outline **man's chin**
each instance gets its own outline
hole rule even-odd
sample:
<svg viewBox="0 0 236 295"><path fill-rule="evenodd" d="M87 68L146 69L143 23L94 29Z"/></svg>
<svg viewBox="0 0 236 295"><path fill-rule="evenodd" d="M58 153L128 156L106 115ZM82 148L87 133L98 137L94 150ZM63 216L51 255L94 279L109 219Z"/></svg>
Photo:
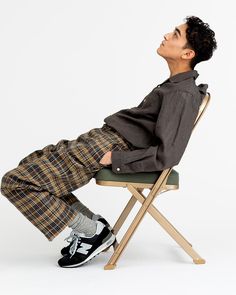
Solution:
<svg viewBox="0 0 236 295"><path fill-rule="evenodd" d="M156 49L156 53L161 56L162 56L161 52L160 51L160 47Z"/></svg>

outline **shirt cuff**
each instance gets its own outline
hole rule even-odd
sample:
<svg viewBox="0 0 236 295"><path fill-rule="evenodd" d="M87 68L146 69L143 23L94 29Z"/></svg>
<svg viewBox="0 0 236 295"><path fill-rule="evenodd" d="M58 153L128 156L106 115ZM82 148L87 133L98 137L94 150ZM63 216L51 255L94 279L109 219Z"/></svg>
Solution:
<svg viewBox="0 0 236 295"><path fill-rule="evenodd" d="M123 153L124 155L123 151L112 151L111 157L112 165L112 171L117 174L122 173Z"/></svg>

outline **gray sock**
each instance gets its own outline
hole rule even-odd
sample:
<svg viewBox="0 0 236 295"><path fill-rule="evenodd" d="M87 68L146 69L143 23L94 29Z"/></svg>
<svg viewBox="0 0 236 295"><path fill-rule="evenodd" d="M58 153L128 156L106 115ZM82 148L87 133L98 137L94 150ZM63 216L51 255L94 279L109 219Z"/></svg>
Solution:
<svg viewBox="0 0 236 295"><path fill-rule="evenodd" d="M68 226L74 230L78 231L79 233L83 233L87 236L92 236L95 234L97 227L96 221L92 220L86 216L79 212L78 211L77 215Z"/></svg>
<svg viewBox="0 0 236 295"><path fill-rule="evenodd" d="M96 221L100 218L101 218L103 217L99 214L93 214L92 218L91 219L95 221Z"/></svg>
<svg viewBox="0 0 236 295"><path fill-rule="evenodd" d="M93 215L96 215L86 207L83 203L78 200L79 201L77 201L71 205L71 208L75 210L77 212L79 212L91 219L92 219Z"/></svg>

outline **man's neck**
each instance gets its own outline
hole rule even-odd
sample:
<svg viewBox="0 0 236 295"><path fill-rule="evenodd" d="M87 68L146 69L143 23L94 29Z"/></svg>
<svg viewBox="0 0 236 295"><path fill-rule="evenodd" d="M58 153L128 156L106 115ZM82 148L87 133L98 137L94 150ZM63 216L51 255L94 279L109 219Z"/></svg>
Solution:
<svg viewBox="0 0 236 295"><path fill-rule="evenodd" d="M174 76L174 75L184 72L193 70L187 65L172 65L168 64L168 65L170 72L170 77Z"/></svg>

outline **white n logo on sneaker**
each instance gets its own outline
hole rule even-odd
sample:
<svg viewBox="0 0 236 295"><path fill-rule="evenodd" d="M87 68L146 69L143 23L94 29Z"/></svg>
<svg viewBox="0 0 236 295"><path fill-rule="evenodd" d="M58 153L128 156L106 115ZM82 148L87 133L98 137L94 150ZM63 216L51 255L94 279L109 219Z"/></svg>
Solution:
<svg viewBox="0 0 236 295"><path fill-rule="evenodd" d="M86 255L88 252L88 251L92 246L92 245L84 243L82 243L81 242L80 247L76 252L78 252Z"/></svg>

